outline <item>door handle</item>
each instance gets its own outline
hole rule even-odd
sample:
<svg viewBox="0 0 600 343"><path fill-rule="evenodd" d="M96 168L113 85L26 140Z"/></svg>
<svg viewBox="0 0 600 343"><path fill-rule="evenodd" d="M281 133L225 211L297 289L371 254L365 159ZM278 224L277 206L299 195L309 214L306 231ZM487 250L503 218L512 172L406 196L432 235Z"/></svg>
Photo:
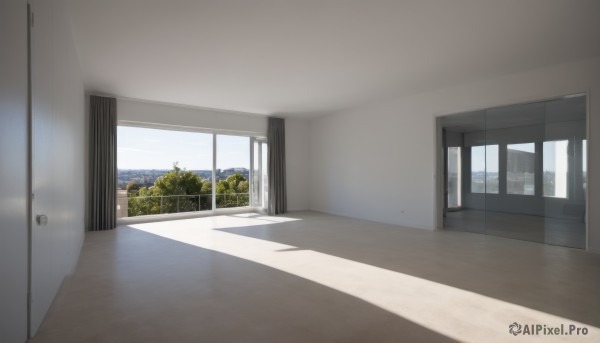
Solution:
<svg viewBox="0 0 600 343"><path fill-rule="evenodd" d="M38 225L39 226L43 226L47 225L48 221L48 219L47 215L41 214L36 216L36 221Z"/></svg>

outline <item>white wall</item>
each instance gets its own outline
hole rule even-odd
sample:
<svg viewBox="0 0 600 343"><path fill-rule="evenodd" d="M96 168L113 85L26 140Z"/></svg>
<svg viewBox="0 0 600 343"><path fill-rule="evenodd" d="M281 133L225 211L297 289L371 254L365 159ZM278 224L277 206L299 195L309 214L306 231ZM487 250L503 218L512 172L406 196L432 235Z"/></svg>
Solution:
<svg viewBox="0 0 600 343"><path fill-rule="evenodd" d="M309 121L305 119L286 118L285 124L286 136L286 178L288 198L288 210L293 211L304 210L308 209L308 185L309 143L308 139L309 129Z"/></svg>
<svg viewBox="0 0 600 343"><path fill-rule="evenodd" d="M35 197L33 204L33 214L47 214L49 224L45 226L32 225L32 284L31 335L33 336L41 324L65 277L74 271L84 237L84 209L85 197L84 172L85 134L88 130L84 125L84 96L77 55L74 45L66 0L36 0L31 2L35 17L35 25L32 30L32 81L33 147L33 190Z"/></svg>
<svg viewBox="0 0 600 343"><path fill-rule="evenodd" d="M240 113L190 107L150 102L122 99L118 99L117 106L118 120L121 122L127 122L135 124L156 124L191 128L229 131L246 132L249 134L255 134L266 137L267 127L267 121L265 116L260 115Z"/></svg>
<svg viewBox="0 0 600 343"><path fill-rule="evenodd" d="M260 115L198 108L152 102L140 101L129 99L118 99L117 106L118 118L120 122L136 125L154 126L152 125L180 127L184 129L205 129L225 133L231 131L261 137L266 137L267 131L267 117ZM308 209L308 190L307 186L308 172L308 120L290 118L286 118L286 159L288 198L288 211Z"/></svg>
<svg viewBox="0 0 600 343"><path fill-rule="evenodd" d="M548 68L539 69L474 83L460 85L374 104L342 113L332 114L310 120L310 208L315 210L377 221L421 228L433 229L436 225L435 192L435 118L440 115L542 99L582 92L589 92L589 148L588 171L590 175L588 208L598 208L600 204L600 156L594 152L600 150L600 59L563 64ZM600 211L589 211L589 249L600 251Z"/></svg>
<svg viewBox="0 0 600 343"><path fill-rule="evenodd" d="M24 342L27 337L27 273L28 247L27 184L28 148L27 141L28 124L27 93L27 6L26 0L9 0L0 2L0 47L0 111L0 319L0 342Z"/></svg>

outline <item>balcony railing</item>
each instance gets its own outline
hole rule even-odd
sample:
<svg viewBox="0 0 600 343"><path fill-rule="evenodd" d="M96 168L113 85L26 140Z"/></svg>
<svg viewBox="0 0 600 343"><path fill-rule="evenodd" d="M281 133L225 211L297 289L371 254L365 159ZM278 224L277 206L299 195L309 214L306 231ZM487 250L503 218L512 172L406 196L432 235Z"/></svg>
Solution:
<svg viewBox="0 0 600 343"><path fill-rule="evenodd" d="M212 194L202 194L198 195L176 195L154 196L120 196L117 200L117 207L118 217L129 217L145 215L191 212L212 210ZM216 194L216 208L228 208L249 206L249 193L233 193L231 194Z"/></svg>
<svg viewBox="0 0 600 343"><path fill-rule="evenodd" d="M250 205L249 197L249 193L232 193L230 194L216 194L216 202L217 208L239 207L246 206Z"/></svg>

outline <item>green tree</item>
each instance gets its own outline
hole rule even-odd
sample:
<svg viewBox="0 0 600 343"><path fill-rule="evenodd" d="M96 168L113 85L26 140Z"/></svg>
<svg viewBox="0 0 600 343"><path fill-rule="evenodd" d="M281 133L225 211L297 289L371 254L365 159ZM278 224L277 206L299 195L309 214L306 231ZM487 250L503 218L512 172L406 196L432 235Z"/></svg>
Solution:
<svg viewBox="0 0 600 343"><path fill-rule="evenodd" d="M212 195L212 183L208 180L202 179L197 175L192 172L179 168L177 162L173 164L173 169L156 180L153 186L149 188L143 187L136 191L128 193L129 200L128 207L128 216L134 216L152 214L185 212L212 209L212 204L211 197L206 195Z"/></svg>
<svg viewBox="0 0 600 343"><path fill-rule="evenodd" d="M216 190L217 196L216 198L217 202L217 207L221 208L226 207L236 207L249 205L249 182L241 174L237 173L230 176L227 179L218 181Z"/></svg>
<svg viewBox="0 0 600 343"><path fill-rule="evenodd" d="M126 189L128 193L136 192L139 191L140 187L138 183L136 181L132 180L128 182L127 185Z"/></svg>

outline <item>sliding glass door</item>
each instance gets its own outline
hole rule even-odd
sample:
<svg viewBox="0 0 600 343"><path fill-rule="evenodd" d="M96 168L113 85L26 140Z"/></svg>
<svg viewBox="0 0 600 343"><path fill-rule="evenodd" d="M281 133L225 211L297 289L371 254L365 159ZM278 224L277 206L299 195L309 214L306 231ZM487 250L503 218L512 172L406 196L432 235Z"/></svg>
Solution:
<svg viewBox="0 0 600 343"><path fill-rule="evenodd" d="M118 167L117 218L136 216L212 210L212 183L213 143L212 134L122 126L118 126L117 163Z"/></svg>

